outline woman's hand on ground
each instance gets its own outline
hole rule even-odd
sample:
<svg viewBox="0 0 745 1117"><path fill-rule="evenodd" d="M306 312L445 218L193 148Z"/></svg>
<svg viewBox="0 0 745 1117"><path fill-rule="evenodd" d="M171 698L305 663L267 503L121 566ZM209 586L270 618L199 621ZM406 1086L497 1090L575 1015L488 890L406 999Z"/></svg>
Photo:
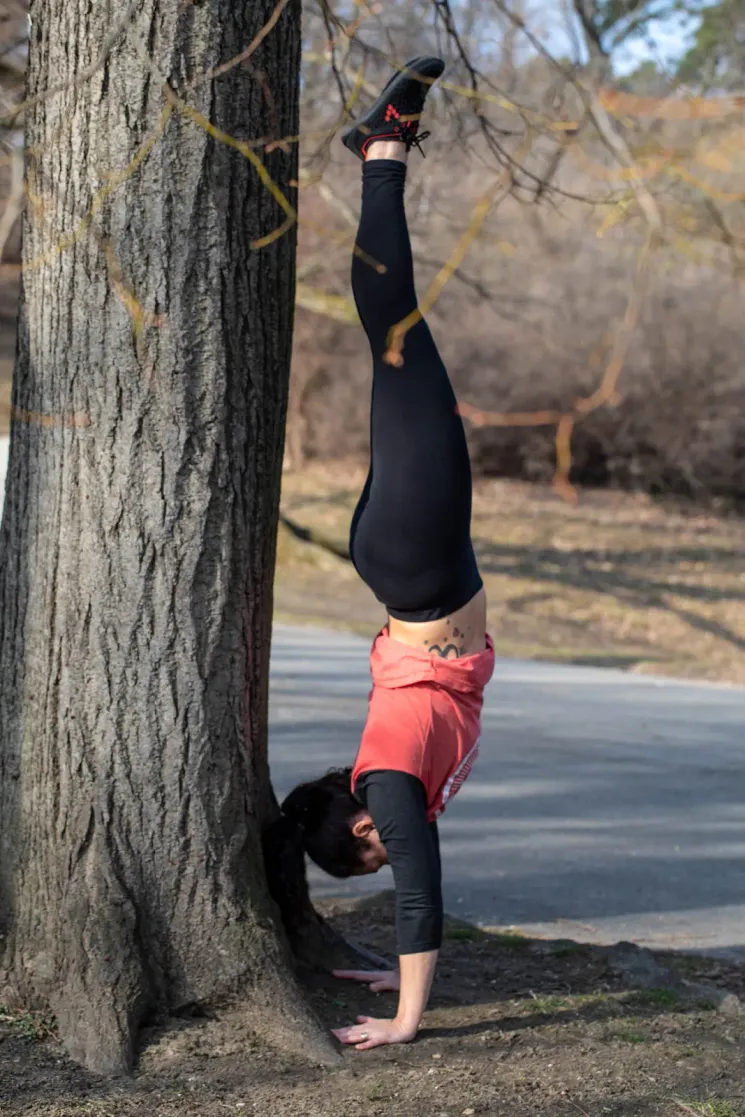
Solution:
<svg viewBox="0 0 745 1117"><path fill-rule="evenodd" d="M333 970L332 974L337 978L367 983L371 992L400 991L400 975L397 970L385 971L351 970Z"/></svg>
<svg viewBox="0 0 745 1117"><path fill-rule="evenodd" d="M376 1019L358 1015L356 1025L349 1027L332 1030L335 1037L343 1044L354 1045L356 1049L362 1051L385 1045L407 1043L414 1039L417 1033L405 1027L396 1020Z"/></svg>

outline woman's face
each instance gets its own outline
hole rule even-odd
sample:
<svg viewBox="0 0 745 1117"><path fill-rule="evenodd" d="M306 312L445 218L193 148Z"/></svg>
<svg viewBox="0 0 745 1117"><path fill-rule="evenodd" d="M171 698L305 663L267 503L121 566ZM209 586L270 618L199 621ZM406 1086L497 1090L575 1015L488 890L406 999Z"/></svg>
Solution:
<svg viewBox="0 0 745 1117"><path fill-rule="evenodd" d="M370 815L362 812L354 821L352 827L353 834L364 842L365 846L360 856L360 867L355 875L368 875L377 872L383 866L388 864L388 858L386 850L375 827Z"/></svg>

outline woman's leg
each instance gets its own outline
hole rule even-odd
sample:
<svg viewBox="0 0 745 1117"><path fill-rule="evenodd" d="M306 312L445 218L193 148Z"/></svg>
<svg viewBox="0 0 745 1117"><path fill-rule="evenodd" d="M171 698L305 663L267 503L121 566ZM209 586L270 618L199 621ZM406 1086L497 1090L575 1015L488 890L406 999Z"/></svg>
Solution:
<svg viewBox="0 0 745 1117"><path fill-rule="evenodd" d="M426 323L421 319L405 335L401 367L385 362L391 330L417 307L412 256L404 207L405 163L399 159L370 158L364 163L362 212L357 241L361 254L353 257L352 278L355 301L373 353L370 475L352 524L351 553L358 572L393 616L412 621L434 620L453 612L472 598L482 585L470 541L472 479L464 430L448 375Z"/></svg>

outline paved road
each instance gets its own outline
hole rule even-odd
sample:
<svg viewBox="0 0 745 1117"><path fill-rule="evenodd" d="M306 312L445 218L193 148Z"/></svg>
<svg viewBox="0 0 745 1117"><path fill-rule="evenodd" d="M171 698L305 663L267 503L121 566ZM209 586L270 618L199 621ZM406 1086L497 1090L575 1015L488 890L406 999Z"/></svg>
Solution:
<svg viewBox="0 0 745 1117"><path fill-rule="evenodd" d="M482 753L475 771L445 815L441 828L447 909L484 925L520 926L525 932L595 941L629 938L648 944L745 951L745 689L693 685L638 678L611 671L500 660L486 699ZM270 754L273 776L279 793L331 766L351 763L363 724L369 687L367 642L353 636L277 626L273 656ZM344 885L313 872L316 894L374 891L392 884L388 869L375 876ZM0 504L2 500L7 440L0 438Z"/></svg>
<svg viewBox="0 0 745 1117"><path fill-rule="evenodd" d="M486 696L481 755L473 774L445 814L441 825L446 909L485 926L516 926L528 933L600 942L632 939L648 945L745 951L745 689L687 684L635 677L614 671L501 660ZM369 682L367 641L348 635L277 626L272 673L270 759L278 793L328 767L350 763L364 719ZM388 869L375 876L343 884L313 872L313 886L319 896L372 891L392 885Z"/></svg>

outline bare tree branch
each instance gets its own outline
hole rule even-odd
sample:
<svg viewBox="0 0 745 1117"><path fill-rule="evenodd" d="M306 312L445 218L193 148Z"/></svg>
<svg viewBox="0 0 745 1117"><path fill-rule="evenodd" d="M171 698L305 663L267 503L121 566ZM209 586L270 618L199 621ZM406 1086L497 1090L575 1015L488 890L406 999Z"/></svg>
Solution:
<svg viewBox="0 0 745 1117"><path fill-rule="evenodd" d="M632 188L636 196L639 207L651 229L658 235L662 232L662 218L656 201L644 182L624 138L613 126L595 91L584 89L591 117L603 141L621 166L629 172Z"/></svg>
<svg viewBox="0 0 745 1117"><path fill-rule="evenodd" d="M574 0L574 8L585 34L588 47L592 53L606 57L607 55L596 20L597 8L595 0Z"/></svg>
<svg viewBox="0 0 745 1117"><path fill-rule="evenodd" d="M345 561L352 561L348 546L336 540L315 528L308 528L298 524L285 514L280 512L279 519L280 523L299 541L313 544Z"/></svg>

